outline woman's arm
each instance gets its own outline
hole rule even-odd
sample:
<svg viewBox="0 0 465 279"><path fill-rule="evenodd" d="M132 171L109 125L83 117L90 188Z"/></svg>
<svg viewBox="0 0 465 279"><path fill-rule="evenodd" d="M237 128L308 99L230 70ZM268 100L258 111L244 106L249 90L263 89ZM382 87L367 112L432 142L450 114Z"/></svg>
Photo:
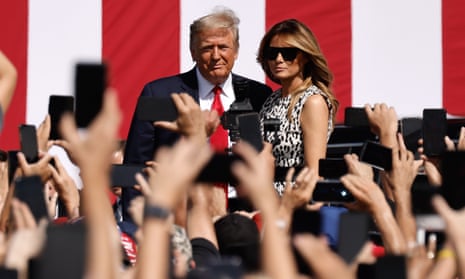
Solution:
<svg viewBox="0 0 465 279"><path fill-rule="evenodd" d="M305 162L308 167L318 173L318 165L319 159L326 157L327 142L329 111L328 106L323 96L317 94L309 97L306 101L303 108L301 116L301 125L303 136L304 152Z"/></svg>

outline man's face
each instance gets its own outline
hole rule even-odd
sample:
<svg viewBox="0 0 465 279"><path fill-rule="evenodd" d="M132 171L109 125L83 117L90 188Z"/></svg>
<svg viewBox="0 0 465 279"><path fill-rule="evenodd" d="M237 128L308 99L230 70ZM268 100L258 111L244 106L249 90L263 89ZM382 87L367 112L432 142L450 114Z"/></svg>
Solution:
<svg viewBox="0 0 465 279"><path fill-rule="evenodd" d="M203 31L198 35L191 51L192 58L196 63L199 70L203 77L213 84L219 84L225 81L232 70L233 66L238 54L238 50L232 33L229 29L219 28L221 29L211 29Z"/></svg>

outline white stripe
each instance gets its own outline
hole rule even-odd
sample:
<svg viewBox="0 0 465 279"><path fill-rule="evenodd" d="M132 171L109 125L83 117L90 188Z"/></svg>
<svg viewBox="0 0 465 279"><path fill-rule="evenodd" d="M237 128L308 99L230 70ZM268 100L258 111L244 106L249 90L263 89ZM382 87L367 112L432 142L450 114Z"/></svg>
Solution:
<svg viewBox="0 0 465 279"><path fill-rule="evenodd" d="M260 67L256 62L256 56L260 40L265 31L265 0L237 0L233 1L223 0L199 0L195 1L187 0L181 0L181 20L180 24L181 32L181 44L180 48L181 66L181 71L186 71L192 68L193 64L189 49L189 26L195 19L212 12L215 7L222 6L232 9L240 19L239 31L240 35L240 48L238 60L236 61L233 72L243 75L256 80L263 81L265 77L263 72Z"/></svg>
<svg viewBox="0 0 465 279"><path fill-rule="evenodd" d="M368 103L384 102L394 107L399 116L420 116L424 107L442 107L442 43L441 20L441 0L412 0L408 1L400 0L352 0L352 102L355 107Z"/></svg>
<svg viewBox="0 0 465 279"><path fill-rule="evenodd" d="M28 68L27 99L27 123L36 125L42 121L47 113L48 105L48 96L52 94L67 95L73 94L74 64L78 61L100 61L101 57L102 41L101 31L102 13L101 1L89 0L72 1L68 0L29 0Z"/></svg>

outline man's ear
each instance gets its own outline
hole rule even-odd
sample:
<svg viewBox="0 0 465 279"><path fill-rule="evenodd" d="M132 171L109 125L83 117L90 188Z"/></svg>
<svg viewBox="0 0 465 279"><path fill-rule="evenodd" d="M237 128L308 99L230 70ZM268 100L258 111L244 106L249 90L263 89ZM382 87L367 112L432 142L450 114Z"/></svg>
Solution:
<svg viewBox="0 0 465 279"><path fill-rule="evenodd" d="M195 50L194 48L190 48L190 51L191 57L194 63L195 61L196 63L196 57L195 59L196 55Z"/></svg>

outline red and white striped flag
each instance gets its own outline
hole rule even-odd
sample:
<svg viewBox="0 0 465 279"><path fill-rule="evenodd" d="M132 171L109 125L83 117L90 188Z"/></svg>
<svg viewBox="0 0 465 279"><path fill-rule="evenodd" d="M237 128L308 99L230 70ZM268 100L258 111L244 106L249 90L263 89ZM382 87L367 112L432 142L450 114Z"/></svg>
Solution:
<svg viewBox="0 0 465 279"><path fill-rule="evenodd" d="M6 118L6 123L0 137L0 148L13 149L19 146L17 128L20 123L39 124L47 112L48 96L52 94L72 94L74 63L81 60L99 61L103 59L108 62L113 86L117 88L124 117L120 137L126 137L136 100L144 84L151 80L190 69L193 65L188 48L189 24L196 18L210 12L218 5L229 7L240 17L240 51L234 72L265 82L264 74L255 61L259 41L266 30L275 23L286 18L296 18L306 23L314 32L335 76L334 91L342 105L337 119L342 120L344 106L361 106L366 103L384 102L395 107L400 116L419 116L424 107L445 107L451 115L465 115L465 69L465 16L465 2L458 0L381 0L377 1L363 0L342 1L338 0L288 1L274 0L182 0L164 1L142 0L133 1L89 0L72 1L54 0L30 1L29 0L3 1L0 11L0 49L13 61L19 72L18 86Z"/></svg>

